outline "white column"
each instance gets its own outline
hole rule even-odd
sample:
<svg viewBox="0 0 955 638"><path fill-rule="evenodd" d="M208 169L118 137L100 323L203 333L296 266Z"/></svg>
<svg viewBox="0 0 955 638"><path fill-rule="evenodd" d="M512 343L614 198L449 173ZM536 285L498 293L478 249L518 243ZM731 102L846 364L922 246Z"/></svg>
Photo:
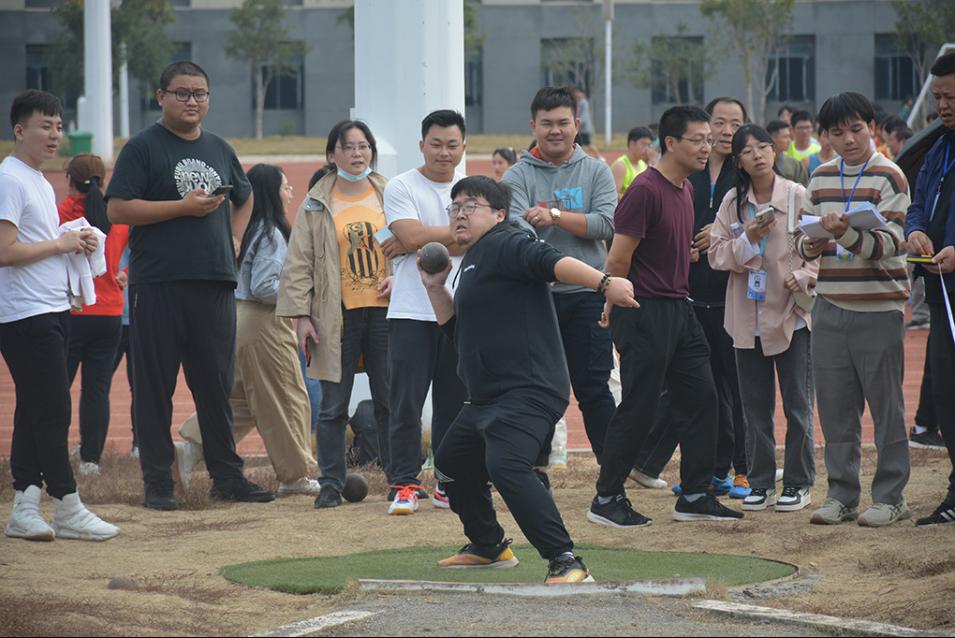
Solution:
<svg viewBox="0 0 955 638"><path fill-rule="evenodd" d="M127 139L130 137L129 89L128 72L128 65L126 61L126 46L124 42L121 46L123 61L119 74L119 96L120 118L120 137Z"/></svg>
<svg viewBox="0 0 955 638"><path fill-rule="evenodd" d="M604 0L604 8L603 15L605 22L605 54L604 58L605 76L604 82L605 88L605 115L604 122L605 136L604 143L605 147L610 145L612 133L612 70L613 66L612 45L612 32L614 13L614 9L613 0Z"/></svg>
<svg viewBox="0 0 955 638"><path fill-rule="evenodd" d="M375 135L379 150L378 171L390 177L420 165L422 160L419 148L421 120L432 110L453 109L465 114L463 0L355 0L355 105L351 113L352 118L366 120Z"/></svg>
<svg viewBox="0 0 955 638"><path fill-rule="evenodd" d="M113 156L112 70L111 44L110 2L106 0L86 0L84 10L84 87L86 112L83 120L89 123L89 130L93 135L93 152L101 156L107 162L111 161Z"/></svg>

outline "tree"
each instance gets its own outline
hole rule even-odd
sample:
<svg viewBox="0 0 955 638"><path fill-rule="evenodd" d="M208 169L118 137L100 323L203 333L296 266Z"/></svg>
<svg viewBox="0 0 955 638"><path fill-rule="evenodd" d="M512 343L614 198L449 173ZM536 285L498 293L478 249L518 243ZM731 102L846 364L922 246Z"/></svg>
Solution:
<svg viewBox="0 0 955 638"><path fill-rule="evenodd" d="M701 38L686 35L687 29L685 24L679 23L675 35L654 37L650 44L639 41L634 44L632 58L626 65L629 77L637 88L649 88L665 97L664 101L684 104L697 102L702 99L703 76L707 65L706 49Z"/></svg>
<svg viewBox="0 0 955 638"><path fill-rule="evenodd" d="M900 50L911 58L915 66L920 84L924 82L940 46L955 35L955 4L950 0L892 0L892 5L898 17L896 24L896 35Z"/></svg>
<svg viewBox="0 0 955 638"><path fill-rule="evenodd" d="M723 44L727 50L735 49L743 69L747 109L753 121L764 121L767 97L778 75L778 68L772 74L768 74L769 59L778 54L785 44L792 25L792 14L795 0L702 0L700 7L701 12L711 23L717 36L723 40ZM754 101L754 97L758 99L758 110Z"/></svg>
<svg viewBox="0 0 955 638"><path fill-rule="evenodd" d="M118 86L118 74L124 60L128 65L130 75L149 87L155 87L162 70L168 63L174 46L165 33L165 27L174 20L174 14L168 0L125 0L118 6L114 6L111 12L113 76L113 86ZM49 56L52 90L64 96L79 96L84 90L84 0L68 0L51 11L61 25L61 31L52 44ZM124 56L124 51L136 53Z"/></svg>
<svg viewBox="0 0 955 638"><path fill-rule="evenodd" d="M227 33L225 52L230 57L250 64L254 80L255 118L255 138L263 139L263 120L266 92L273 79L279 75L291 73L296 70L295 58L305 53L307 48L304 42L290 42L288 30L284 26L286 12L284 0L244 0L241 6L231 12L230 18L236 29Z"/></svg>

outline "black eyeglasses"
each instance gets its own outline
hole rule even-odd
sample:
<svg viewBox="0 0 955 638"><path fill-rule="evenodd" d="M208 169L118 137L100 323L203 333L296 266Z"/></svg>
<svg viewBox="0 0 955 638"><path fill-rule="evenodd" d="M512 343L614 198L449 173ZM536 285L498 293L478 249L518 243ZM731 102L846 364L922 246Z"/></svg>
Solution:
<svg viewBox="0 0 955 638"><path fill-rule="evenodd" d="M482 204L475 202L468 202L463 204L451 203L446 209L449 217L454 218L461 214L469 218L478 208L485 207L493 209L493 207L488 204Z"/></svg>
<svg viewBox="0 0 955 638"><path fill-rule="evenodd" d="M209 99L210 93L209 91L200 89L192 91L184 88L180 88L173 91L164 90L164 92L171 93L175 95L177 101L184 103L189 101L190 97L194 98L197 103L204 103Z"/></svg>

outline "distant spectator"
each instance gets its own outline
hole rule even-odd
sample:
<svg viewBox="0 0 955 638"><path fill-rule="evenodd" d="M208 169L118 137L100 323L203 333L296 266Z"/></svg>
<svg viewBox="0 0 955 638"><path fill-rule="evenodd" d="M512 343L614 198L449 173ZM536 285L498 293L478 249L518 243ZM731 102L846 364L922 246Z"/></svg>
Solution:
<svg viewBox="0 0 955 638"><path fill-rule="evenodd" d="M517 156L515 150L509 147L494 149L492 156L492 167L494 175L494 179L499 182L508 168L517 163Z"/></svg>
<svg viewBox="0 0 955 638"><path fill-rule="evenodd" d="M653 137L649 129L644 127L635 127L628 132L627 151L612 163L611 167L618 195L618 200L622 198L633 179L647 168L650 157L650 149Z"/></svg>

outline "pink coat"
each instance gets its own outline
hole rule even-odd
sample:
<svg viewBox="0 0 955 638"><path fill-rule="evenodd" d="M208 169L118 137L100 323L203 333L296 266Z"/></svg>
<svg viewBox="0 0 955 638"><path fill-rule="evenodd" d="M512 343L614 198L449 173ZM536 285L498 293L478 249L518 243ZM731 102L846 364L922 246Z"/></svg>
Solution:
<svg viewBox="0 0 955 638"><path fill-rule="evenodd" d="M737 216L736 193L732 189L724 198L711 231L711 243L707 255L713 269L731 271L726 295L725 328L734 341L734 348L743 349L754 349L757 323L763 352L767 357L787 351L799 316L811 329L811 316L795 303L793 295L785 286L786 277L792 272L804 293L815 285L818 271L818 260L806 263L796 252L797 234L790 242L787 227L787 215L789 188L795 188L795 211L801 210L806 191L804 187L776 175L770 203L775 210L776 224L768 236L762 257L743 232L736 238L731 227L736 222L742 227L753 218L757 204L751 189L747 194L742 209L742 223ZM747 298L747 287L750 270L766 270L766 300L758 302Z"/></svg>

